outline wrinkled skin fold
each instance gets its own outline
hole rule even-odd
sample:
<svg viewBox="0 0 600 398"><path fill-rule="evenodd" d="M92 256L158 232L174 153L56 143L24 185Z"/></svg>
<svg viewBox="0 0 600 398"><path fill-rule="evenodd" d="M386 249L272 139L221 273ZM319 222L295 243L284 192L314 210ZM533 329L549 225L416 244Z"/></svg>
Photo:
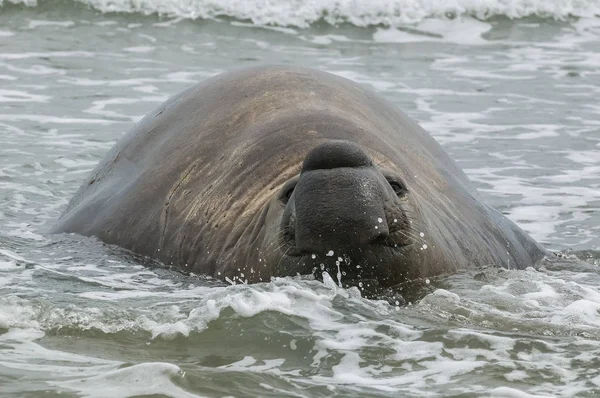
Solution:
<svg viewBox="0 0 600 398"><path fill-rule="evenodd" d="M270 281L270 277L329 272L349 281L372 280L385 287L452 272L461 268L495 265L514 269L534 266L547 252L528 235L494 209L482 203L468 179L428 133L378 95L349 80L316 70L268 65L217 75L171 98L148 115L117 143L72 199L53 232L73 232L93 236L187 271L248 282Z"/></svg>

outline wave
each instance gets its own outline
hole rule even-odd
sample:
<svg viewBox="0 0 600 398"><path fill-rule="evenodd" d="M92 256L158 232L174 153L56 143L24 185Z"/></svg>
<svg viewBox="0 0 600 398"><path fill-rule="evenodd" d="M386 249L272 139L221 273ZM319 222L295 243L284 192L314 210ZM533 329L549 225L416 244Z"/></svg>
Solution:
<svg viewBox="0 0 600 398"><path fill-rule="evenodd" d="M600 17L600 0L594 0L371 0L367 1L355 0L171 0L72 0L104 13L135 13L187 19L203 19L228 18L250 21L257 25L290 26L304 28L321 21L331 25L350 24L361 27L374 26L398 26L416 23L428 18L440 18L449 19L467 16L483 19L499 16L515 19L527 17L537 17L563 20L572 17ZM27 0L0 0L0 6L6 3L19 4L34 7L47 1Z"/></svg>

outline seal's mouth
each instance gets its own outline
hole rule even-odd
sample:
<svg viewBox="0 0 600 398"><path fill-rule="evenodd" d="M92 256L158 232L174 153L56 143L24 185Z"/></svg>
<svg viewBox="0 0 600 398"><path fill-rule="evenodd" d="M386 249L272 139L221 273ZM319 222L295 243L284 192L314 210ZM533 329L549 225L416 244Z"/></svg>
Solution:
<svg viewBox="0 0 600 398"><path fill-rule="evenodd" d="M333 246L327 252L317 251L306 251L300 250L288 239L281 246L282 263L293 264L293 268L300 274L313 274L317 280L322 280L322 273L327 272L335 281L339 277L344 287L363 285L368 280L377 281L377 286L388 286L404 279L403 270L407 269L411 252L416 245L411 242L403 242L399 243L391 238L375 242L365 247L358 247L338 249Z"/></svg>
<svg viewBox="0 0 600 398"><path fill-rule="evenodd" d="M385 250L389 253L393 253L402 254L412 247L418 239L412 236L414 234L411 230L398 228L390 229L389 234L380 236L364 245L348 246L341 247L333 243L328 245L328 236L318 236L322 246L328 248L325 253L319 253L323 250L301 249L296 245L295 222L295 217L292 215L282 231L282 238L281 247L285 255L292 257L301 257L317 255L331 252L334 253L338 252L350 256L372 252L375 253Z"/></svg>
<svg viewBox="0 0 600 398"><path fill-rule="evenodd" d="M407 242L403 240L395 239L391 236L379 239L364 247L356 247L336 248L333 244L330 249L325 253L315 250L311 250L299 249L295 244L293 236L284 235L284 241L281 245L282 250L284 255L290 257L301 258L317 256L335 256L335 253L340 253L344 256L349 257L364 256L380 254L391 254L395 253L399 255L405 254L410 249L415 246L415 242Z"/></svg>

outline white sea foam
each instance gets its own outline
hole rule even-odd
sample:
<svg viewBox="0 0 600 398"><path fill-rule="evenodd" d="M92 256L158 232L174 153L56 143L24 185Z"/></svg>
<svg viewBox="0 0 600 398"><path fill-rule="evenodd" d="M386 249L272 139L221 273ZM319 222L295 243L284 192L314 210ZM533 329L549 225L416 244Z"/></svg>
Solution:
<svg viewBox="0 0 600 398"><path fill-rule="evenodd" d="M274 2L263 0L177 0L166 2L159 0L132 1L126 0L76 0L103 12L131 12L145 14L157 14L165 16L190 19L228 17L240 20L251 20L254 24L305 27L319 20L323 20L330 24L350 23L359 26L383 25L390 26L419 22L431 17L439 17L443 18L468 15L483 19L499 15L515 18L519 18L533 15L561 19L571 16L582 16L587 17L600 14L600 5L595 0L564 0L556 1L534 0L451 0L375 0L367 2L352 0L294 0L282 2ZM29 6L37 5L37 0L0 0L0 6L5 2L25 4ZM43 25L43 21L36 21L35 26Z"/></svg>
<svg viewBox="0 0 600 398"><path fill-rule="evenodd" d="M66 381L49 383L76 391L89 398L100 398L108 396L118 398L146 395L165 395L176 398L195 398L199 396L187 392L174 384L172 379L184 377L184 373L178 366L168 363L153 362L155 363L144 363L108 371L92 377L82 377Z"/></svg>
<svg viewBox="0 0 600 398"><path fill-rule="evenodd" d="M39 27L43 27L52 26L62 27L66 28L74 26L76 24L72 21L59 21L37 20L30 20L28 25L28 29L35 29Z"/></svg>
<svg viewBox="0 0 600 398"><path fill-rule="evenodd" d="M552 396L546 395L537 395L529 394L519 390L513 388L507 387L501 387L493 389L490 393L489 397L494 398L552 398Z"/></svg>
<svg viewBox="0 0 600 398"><path fill-rule="evenodd" d="M198 396L187 392L174 384L172 380L183 377L183 372L176 365L158 362L144 363L124 367L122 362L101 359L43 347L34 341L44 336L44 332L34 329L13 329L1 335L0 340L3 350L0 366L28 375L31 381L30 386L21 387L25 390L37 391L40 382L45 391L50 385L79 392L81 396L92 397L125 397L141 395L163 394L168 396L185 398ZM34 376L45 375L38 381Z"/></svg>
<svg viewBox="0 0 600 398"><path fill-rule="evenodd" d="M467 273L449 278L454 292L438 289L414 306L396 309L385 303L349 297L343 288L331 289L321 283L293 278L276 278L271 283L222 287L185 287L164 278L163 295L159 295L161 278L135 266L129 277L90 265L80 269L79 273L92 271L117 280L128 279L129 291L115 292L116 303L105 308L81 307L58 308L53 305L41 307L33 301L14 298L0 298L0 328L10 329L0 339L14 348L5 351L5 362L13 368L32 371L40 369L57 375L51 385L74 390L91 397L98 391L138 395L161 392L171 396L188 396L177 386L183 372L170 363L145 363L123 368L121 363L45 349L33 341L44 335L43 331L70 328L83 331L92 329L111 334L126 332L138 338L164 341L176 338L201 339L216 332L224 339L240 339L234 330L221 329L220 325L241 322L243 329L253 330L251 338L257 343L264 337L283 349L296 351L308 361L305 366L314 369L330 367L331 372L315 372L312 376L300 375L291 364L296 359L288 355L248 350L219 367L219 372L233 372L278 377L291 382L333 386L344 388L402 392L410 395L426 389L434 394L450 387L462 392L489 393L491 386L477 383L464 387L463 380L474 372L503 371L504 378L517 384L510 388L498 387L488 396L539 397L552 391L567 396L584 387L584 383L573 379L572 344L581 344L579 361L592 362L600 349L594 338L600 325L600 294L595 281L575 273L571 276L533 270L511 271L492 269L483 271L485 283L477 282ZM302 333L289 330L272 331L270 323L291 320ZM418 328L406 322L414 317L435 322L436 328ZM530 382L541 374L553 376L557 381L532 387ZM543 336L570 336L574 334L590 338L579 340L543 340ZM371 350L382 350L376 363L370 361ZM129 293L150 291L155 295L137 297ZM127 307L140 300L146 301L144 308ZM541 334L540 338L526 337L529 333ZM81 294L84 299L94 299L93 295ZM19 256L8 252L8 259ZM69 273L78 274L74 266ZM69 365L58 363L63 358Z"/></svg>
<svg viewBox="0 0 600 398"><path fill-rule="evenodd" d="M392 27L384 28L378 28L373 37L374 42L387 43L395 43L418 42L430 41L435 42L443 41L464 44L476 45L490 43L482 38L482 34L487 32L493 27L489 24L473 18L461 18L459 19L436 20L428 19L424 20L418 23L409 30L399 30Z"/></svg>

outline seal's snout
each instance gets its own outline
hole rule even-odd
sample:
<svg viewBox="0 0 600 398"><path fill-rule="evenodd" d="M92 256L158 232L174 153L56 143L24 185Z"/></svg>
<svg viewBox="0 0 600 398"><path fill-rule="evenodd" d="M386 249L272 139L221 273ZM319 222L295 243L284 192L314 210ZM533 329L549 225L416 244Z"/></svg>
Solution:
<svg viewBox="0 0 600 398"><path fill-rule="evenodd" d="M349 141L329 141L318 146L311 151L306 157L303 163L302 172L321 169L330 169L346 167L354 168L355 167L365 167L372 166L372 162L369 156L364 152L360 146Z"/></svg>
<svg viewBox="0 0 600 398"><path fill-rule="evenodd" d="M331 250L342 250L346 252L363 250L370 245L384 241L390 233L384 208L386 192L382 182L386 180L375 168L371 159L358 145L347 141L330 141L316 147L307 156L303 164L302 171L295 188L293 204L294 208L294 224L293 229L295 245L300 252L309 253L327 252Z"/></svg>

